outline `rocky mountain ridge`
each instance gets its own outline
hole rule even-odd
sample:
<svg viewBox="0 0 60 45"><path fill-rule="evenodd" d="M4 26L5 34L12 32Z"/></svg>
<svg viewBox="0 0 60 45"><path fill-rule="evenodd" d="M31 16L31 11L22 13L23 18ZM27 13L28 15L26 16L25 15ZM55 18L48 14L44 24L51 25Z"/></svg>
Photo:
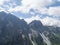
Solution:
<svg viewBox="0 0 60 45"><path fill-rule="evenodd" d="M35 20L33 21L29 24L28 24L23 20L25 19L20 19L15 16L11 14L8 14L4 12L0 12L0 45L60 45L60 27L48 26L44 26L39 20Z"/></svg>

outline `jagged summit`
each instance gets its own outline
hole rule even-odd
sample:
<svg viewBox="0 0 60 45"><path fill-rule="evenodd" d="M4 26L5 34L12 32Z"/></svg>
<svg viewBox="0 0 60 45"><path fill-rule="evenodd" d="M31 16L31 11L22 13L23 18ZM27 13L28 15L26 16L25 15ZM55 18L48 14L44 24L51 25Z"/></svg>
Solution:
<svg viewBox="0 0 60 45"><path fill-rule="evenodd" d="M42 21L36 20L32 21L29 25L29 27L33 29L34 30L41 31L39 32L43 31L43 27L42 29L43 25L41 22Z"/></svg>
<svg viewBox="0 0 60 45"><path fill-rule="evenodd" d="M34 25L38 26L36 25L41 26L44 25L40 22L42 21L36 20L33 21L29 24Z"/></svg>

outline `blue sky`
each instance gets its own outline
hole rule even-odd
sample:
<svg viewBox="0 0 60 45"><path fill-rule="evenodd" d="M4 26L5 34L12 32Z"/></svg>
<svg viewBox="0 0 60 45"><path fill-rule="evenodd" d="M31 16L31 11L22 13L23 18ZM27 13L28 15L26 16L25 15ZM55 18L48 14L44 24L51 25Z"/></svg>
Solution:
<svg viewBox="0 0 60 45"><path fill-rule="evenodd" d="M8 12L20 18L21 19L22 18L28 23L29 23L34 20L40 20L44 25L48 25L52 26L50 25L60 26L60 0L0 0L0 12L3 11Z"/></svg>

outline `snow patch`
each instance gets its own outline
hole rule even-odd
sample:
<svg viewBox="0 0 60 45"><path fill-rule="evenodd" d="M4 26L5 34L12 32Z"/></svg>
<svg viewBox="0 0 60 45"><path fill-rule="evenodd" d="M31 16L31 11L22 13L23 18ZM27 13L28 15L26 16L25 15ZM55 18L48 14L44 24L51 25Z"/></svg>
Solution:
<svg viewBox="0 0 60 45"><path fill-rule="evenodd" d="M29 37L33 45L37 45L33 40L32 42L31 35L33 34L29 34Z"/></svg>
<svg viewBox="0 0 60 45"><path fill-rule="evenodd" d="M25 37L22 33L22 37L24 40Z"/></svg>
<svg viewBox="0 0 60 45"><path fill-rule="evenodd" d="M48 37L46 37L43 33L41 34L40 32L41 37L42 35L43 40L47 45L51 45L51 43Z"/></svg>

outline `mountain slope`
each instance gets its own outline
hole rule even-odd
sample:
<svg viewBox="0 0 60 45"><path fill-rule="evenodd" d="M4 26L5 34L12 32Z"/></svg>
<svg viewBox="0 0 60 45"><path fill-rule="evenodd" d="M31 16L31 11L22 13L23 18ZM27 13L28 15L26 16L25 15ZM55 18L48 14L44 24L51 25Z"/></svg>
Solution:
<svg viewBox="0 0 60 45"><path fill-rule="evenodd" d="M29 24L28 24L23 20L25 19L20 19L15 16L11 14L8 14L4 12L0 12L0 45L60 45L60 27L48 26L44 26L39 20L35 20L33 21Z"/></svg>
<svg viewBox="0 0 60 45"><path fill-rule="evenodd" d="M29 27L33 30L38 33L40 33L40 34L43 39L44 43L46 43L48 45L60 45L60 27L48 26L43 26L40 21L37 21L36 20L32 21L29 25Z"/></svg>
<svg viewBox="0 0 60 45"><path fill-rule="evenodd" d="M40 45L39 43L41 43L43 45L43 40L41 36L37 37L36 36L34 37L35 34L32 34L32 32L27 24L23 19L20 20L19 18L15 17L14 15L8 14L4 12L0 12L0 45L33 45L35 43L35 40L37 44ZM41 41L39 41L39 38L41 38L40 40L41 40ZM34 39L34 41L32 41ZM39 42L37 42L38 40ZM30 34L31 34L31 35ZM42 42L41 42L42 41Z"/></svg>

